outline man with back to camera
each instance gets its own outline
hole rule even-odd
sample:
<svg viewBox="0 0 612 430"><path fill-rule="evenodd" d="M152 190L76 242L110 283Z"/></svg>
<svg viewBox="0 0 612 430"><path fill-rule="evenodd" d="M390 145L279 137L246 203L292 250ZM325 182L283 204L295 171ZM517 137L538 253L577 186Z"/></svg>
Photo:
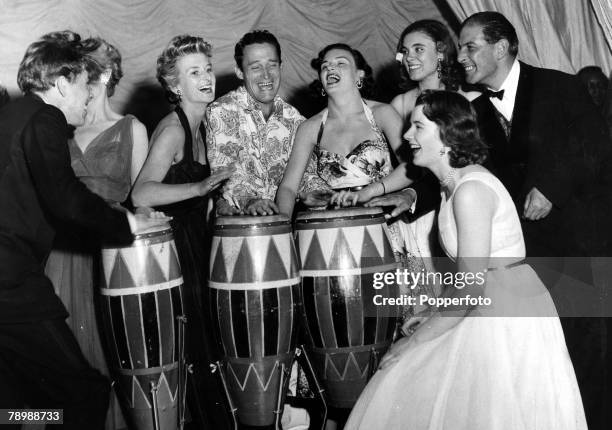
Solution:
<svg viewBox="0 0 612 430"><path fill-rule="evenodd" d="M76 178L71 167L68 145L68 125L83 125L90 96L88 85L88 68L97 67L80 51L80 35L69 31L49 33L29 46L19 67L18 83L25 96L0 109L0 268L0 408L21 409L26 403L30 408L63 409L64 429L103 429L108 405L110 385L107 379L87 363L65 319L68 315L50 281L44 274L45 262L50 252L58 223L68 223L97 232L102 237L117 244L130 244L133 239L132 232L160 224L167 219L154 220L113 209Z"/></svg>
<svg viewBox="0 0 612 430"><path fill-rule="evenodd" d="M281 47L275 36L266 30L256 30L245 34L235 46L235 72L244 85L212 102L207 109L207 142L209 162L212 170L235 163L236 171L223 187L221 197L217 202L217 215L229 215L243 213L253 215L271 215L279 212L274 199L290 155L295 131L304 119L296 109L284 101L278 94L281 82Z"/></svg>
<svg viewBox="0 0 612 430"><path fill-rule="evenodd" d="M610 144L603 118L589 98L587 93L575 77L558 71L533 67L517 60L518 40L514 27L502 14L495 12L481 12L468 17L461 25L458 60L465 70L467 83L483 85L483 94L472 102L477 113L482 137L490 145L490 158L487 166L504 184L514 200L522 220L527 257L544 258L544 264L533 265L549 288L554 287L562 271L566 275L556 287L561 287L557 295L553 288L569 350L576 372L590 429L603 428L602 412L604 368L605 364L601 343L601 318L568 318L567 314L584 317L587 309L566 309L561 305L587 293L593 282L589 257L609 254L610 240L607 216L610 212L609 190L603 184L610 184L609 165L604 164L610 160ZM571 282L562 287L568 278Z"/></svg>

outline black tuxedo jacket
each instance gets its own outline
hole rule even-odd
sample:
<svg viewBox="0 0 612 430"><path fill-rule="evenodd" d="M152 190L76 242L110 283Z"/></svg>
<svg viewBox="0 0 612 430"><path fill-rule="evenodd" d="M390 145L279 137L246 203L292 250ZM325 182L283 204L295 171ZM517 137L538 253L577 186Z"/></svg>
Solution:
<svg viewBox="0 0 612 430"><path fill-rule="evenodd" d="M542 220L522 222L528 256L583 256L604 254L609 246L607 233L609 221L605 219L610 215L610 192L606 185L612 183L609 173L611 144L603 118L575 76L553 70L536 68L522 62L512 119L510 135L507 139L490 98L483 95L472 101L477 113L481 135L490 148L489 160L485 165L501 179L515 201L519 215L523 214L525 197L534 186L554 205L550 214Z"/></svg>
<svg viewBox="0 0 612 430"><path fill-rule="evenodd" d="M44 266L52 245L58 222L67 222L96 232L102 236L118 243L128 243L133 241L126 215L109 207L102 199L88 190L75 176L71 167L68 146L68 125L62 112L34 95L28 95L0 109L0 324L63 317L67 315L64 306L54 293L52 283L44 276Z"/></svg>

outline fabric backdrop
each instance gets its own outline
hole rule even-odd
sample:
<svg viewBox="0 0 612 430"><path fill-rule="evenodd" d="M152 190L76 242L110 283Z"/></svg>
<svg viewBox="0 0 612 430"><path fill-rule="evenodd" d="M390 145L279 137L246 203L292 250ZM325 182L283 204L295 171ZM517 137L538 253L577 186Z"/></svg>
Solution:
<svg viewBox="0 0 612 430"><path fill-rule="evenodd" d="M283 72L282 94L306 115L314 113L319 107L306 86L317 77L309 62L324 45L336 42L346 42L361 50L374 69L379 89L379 100L387 101L398 92L398 65L393 59L400 32L410 23L421 18L433 18L448 22L456 29L457 20L444 0L113 0L0 0L0 80L13 96L17 94L16 75L19 63L27 46L44 33L69 28L85 36L101 36L118 47L123 56L124 75L112 100L119 111L134 114L146 124L150 131L169 108L155 79L156 58L172 36L184 33L202 36L213 44L213 64L217 77L217 97L240 84L233 74L233 48L238 39L251 29L264 28L274 32L282 46ZM607 74L611 68L612 54L588 0L448 0L459 20L478 10L492 9L505 13L517 27L521 41L521 57L531 63L573 72L586 65L599 64Z"/></svg>
<svg viewBox="0 0 612 430"><path fill-rule="evenodd" d="M124 75L112 99L119 111L134 113L150 127L165 114L168 107L155 77L156 58L174 35L187 33L204 37L213 44L213 65L217 78L217 97L240 84L234 74L233 50L235 44L243 34L253 29L268 29L278 37L282 48L283 72L281 94L303 111L314 110L306 86L317 77L309 62L321 48L330 43L345 42L361 50L378 75L397 76L398 63L394 61L396 43L401 32L412 21L424 18L442 19L440 12L431 0L384 0L380 1L360 0L139 0L24 0L20 1L0 0L0 79L12 94L17 93L16 76L18 66L27 46L43 33L69 28L85 36L100 36L117 46L122 53ZM398 92L397 88L391 88L393 79L381 79L382 98L387 99Z"/></svg>
<svg viewBox="0 0 612 430"><path fill-rule="evenodd" d="M594 4L601 3L601 7L606 10L605 3L610 4L610 0L457 0L447 0L448 4L461 21L476 12L483 11L497 11L503 13L513 24L517 32L519 40L519 58L532 65L560 70L574 74L583 67L593 65L599 66L608 74L612 68L612 51L593 8ZM607 10L608 20L612 15L612 10Z"/></svg>

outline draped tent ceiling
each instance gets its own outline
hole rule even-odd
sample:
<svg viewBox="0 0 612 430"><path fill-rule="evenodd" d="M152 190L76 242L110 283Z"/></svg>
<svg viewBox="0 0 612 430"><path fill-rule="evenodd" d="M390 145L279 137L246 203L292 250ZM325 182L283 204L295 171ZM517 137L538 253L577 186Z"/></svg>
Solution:
<svg viewBox="0 0 612 430"><path fill-rule="evenodd" d="M607 74L612 66L612 53L589 0L447 0L258 0L0 0L0 81L12 95L17 95L16 76L19 63L27 46L43 33L69 28L85 36L99 36L116 45L123 55L124 76L112 100L118 111L135 113L150 128L168 109L155 78L156 58L172 36L185 33L202 36L213 44L213 64L217 77L217 97L239 84L233 73L233 46L243 34L255 28L268 29L276 35L282 46L283 72L282 95L308 115L314 112L308 104L306 86L317 77L309 62L324 45L336 42L345 42L361 50L374 69L381 93L379 98L386 101L397 92L397 66L393 58L399 34L410 23L418 19L433 18L446 22L438 5L452 24L477 10L500 10L512 20L520 34L521 56L529 62L573 73L585 65L599 64Z"/></svg>

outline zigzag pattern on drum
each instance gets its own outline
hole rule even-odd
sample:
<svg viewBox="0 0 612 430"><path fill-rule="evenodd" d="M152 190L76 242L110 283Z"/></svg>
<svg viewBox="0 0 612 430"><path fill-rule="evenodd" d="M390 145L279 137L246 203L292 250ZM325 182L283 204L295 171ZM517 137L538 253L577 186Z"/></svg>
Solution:
<svg viewBox="0 0 612 430"><path fill-rule="evenodd" d="M116 354L115 361L119 368L148 368L172 363L178 360L178 332L176 316L184 314L180 288L183 282L175 246L173 241L156 244L115 249L103 249L102 254L104 271L101 288L103 313L105 317L105 332L110 342L112 352Z"/></svg>
<svg viewBox="0 0 612 430"><path fill-rule="evenodd" d="M229 361L227 364L227 368L233 377L233 381L241 391L245 391L246 387L259 386L263 391L267 391L276 373L278 373L278 368L282 363L278 360L274 360L272 367L268 361L264 367L259 363L250 362L241 363L234 361ZM266 371L270 374L265 375Z"/></svg>
<svg viewBox="0 0 612 430"><path fill-rule="evenodd" d="M367 372L369 371L370 353L369 348L368 350L356 353L352 351L347 354L325 354L324 367L324 373L329 380L344 381L352 373L356 373L359 377L363 378L367 377Z"/></svg>
<svg viewBox="0 0 612 430"><path fill-rule="evenodd" d="M160 407L164 406L171 405L177 400L178 390L178 364L165 367L162 372L161 369L153 369L145 374L136 374L132 371L124 371L119 377L120 381L120 387L124 387L123 393L130 408L141 409L152 408L151 399L151 382L156 384L158 391L158 403ZM126 388L131 386L131 392Z"/></svg>
<svg viewBox="0 0 612 430"><path fill-rule="evenodd" d="M179 323L176 317L183 315L182 285L183 280L172 232L168 227L162 230L137 235L132 245L125 248L102 248L101 300L100 307L105 338L107 342L109 366L117 383L117 391L132 419L135 428L141 430L154 428L152 397L152 383L156 390L156 396L159 409L160 428L176 428L178 413L177 399L179 380L178 368L179 356Z"/></svg>
<svg viewBox="0 0 612 430"><path fill-rule="evenodd" d="M309 348L314 366L327 392L329 402L333 407L348 408L353 406L358 396L366 385L368 376L375 368L377 360L390 344L395 328L397 309L393 307L376 306L373 302L374 295L381 294L385 297L396 297L397 285L385 285L379 290L373 288L374 274L394 271L398 266L394 256L386 223L381 209L352 208L335 211L310 212L298 214L296 224L302 268L302 297L309 338Z"/></svg>
<svg viewBox="0 0 612 430"><path fill-rule="evenodd" d="M297 266L290 234L278 234L265 237L260 236L226 237L213 237L211 250L210 287L220 289L258 289L273 288L299 282L299 271Z"/></svg>
<svg viewBox="0 0 612 430"><path fill-rule="evenodd" d="M376 271L386 271L387 267L378 267L394 261L393 251L390 245L390 237L387 226L379 224L332 228L304 229L299 230L299 251L302 267L301 272L302 276L318 276L323 275L322 270L339 271L334 273L324 274L329 276L355 274L364 273L364 266Z"/></svg>

